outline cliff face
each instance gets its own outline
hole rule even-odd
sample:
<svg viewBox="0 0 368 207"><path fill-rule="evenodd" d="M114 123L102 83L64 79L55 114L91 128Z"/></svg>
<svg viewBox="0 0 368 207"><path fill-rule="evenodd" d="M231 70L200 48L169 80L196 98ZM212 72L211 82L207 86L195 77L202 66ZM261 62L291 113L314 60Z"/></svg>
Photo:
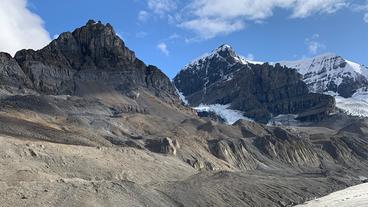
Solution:
<svg viewBox="0 0 368 207"><path fill-rule="evenodd" d="M242 59L228 46L222 46L215 50L211 55L189 65L178 74L174 79L174 83L187 99L192 106L196 106L200 104L231 104L232 109L243 111L245 115L258 121L265 122L270 119L272 115L287 114L304 114L303 119L318 119L330 113L334 108L334 98L326 95L309 93L307 86L301 79L301 75L295 71L277 64L274 66L267 64L252 64Z"/></svg>
<svg viewBox="0 0 368 207"><path fill-rule="evenodd" d="M3 86L12 86L18 88L24 87L31 84L26 76L18 64L15 59L14 59L8 54L4 53L0 53L0 85Z"/></svg>
<svg viewBox="0 0 368 207"><path fill-rule="evenodd" d="M116 34L110 24L104 24L90 20L86 25L71 32L67 32L62 34L47 46L39 51L27 50L23 50L16 53L15 58L26 75L32 83L33 89L46 94L66 94L70 95L83 93L83 88L92 83L106 87L115 89L125 93L128 93L139 88L147 89L155 95L172 102L177 102L177 97L175 90L170 81L159 69L153 66L147 66L135 56L134 52L125 47L124 43Z"/></svg>

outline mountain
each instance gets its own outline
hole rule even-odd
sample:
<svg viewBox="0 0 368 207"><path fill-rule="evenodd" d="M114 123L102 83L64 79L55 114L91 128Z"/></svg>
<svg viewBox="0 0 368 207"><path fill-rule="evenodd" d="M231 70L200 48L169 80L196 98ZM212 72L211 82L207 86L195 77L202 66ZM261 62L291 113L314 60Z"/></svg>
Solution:
<svg viewBox="0 0 368 207"><path fill-rule="evenodd" d="M368 87L368 68L363 65L358 64L347 60L340 56L333 54L326 54L315 57L298 61L281 61L280 64L288 67L296 69L299 73L303 75L303 81L307 84L310 91L317 93L322 93L330 91L334 92L341 96L345 98L351 97L359 89Z"/></svg>
<svg viewBox="0 0 368 207"><path fill-rule="evenodd" d="M47 94L63 95L83 94L88 86L94 84L100 86L95 90L102 90L105 88L112 88L123 93L127 93L133 90L147 90L155 95L173 102L177 101L175 89L168 78L157 68L153 66L146 66L142 61L135 57L135 54L125 46L123 41L118 37L110 24L105 25L100 22L90 20L86 25L71 32L62 33L59 37L44 48L38 51L28 50L23 50L16 53L14 58L32 83L32 88L40 92ZM92 92L90 87L88 93Z"/></svg>
<svg viewBox="0 0 368 207"><path fill-rule="evenodd" d="M211 53L193 62L180 71L173 81L178 90L183 94L191 106L197 106L201 104L213 105L214 104L229 105L229 109L237 110L243 112L245 116L262 122L267 122L271 117L283 114L299 114L299 119L319 119L329 114L334 108L334 100L331 96L313 93L309 93L308 89L305 83L301 80L301 76L295 71L277 64L274 66L266 63L262 64L253 64L243 59L228 45L222 45Z"/></svg>
<svg viewBox="0 0 368 207"><path fill-rule="evenodd" d="M292 206L362 182L361 177L367 177L368 167L368 119L336 114L319 121L298 127L267 125L247 120L233 120L231 125L199 117L193 109L181 104L177 90L165 74L153 66L148 66L137 58L134 54L115 33L111 25L91 20L85 25L70 32L65 33L41 50L21 50L13 57L5 53L0 54L0 202L3 207L20 206L161 206ZM235 80L231 85L224 85L224 92L234 96L232 89L241 85L253 89L239 94L255 101L252 107L254 114L265 112L288 106L293 110L304 108L319 110L313 104L319 97L322 103L330 103L331 97L324 95L310 95L306 86L295 71L281 66L261 65L255 66L234 55L225 45L215 55L219 62L212 66L233 64L232 74L220 67L216 68ZM227 116L244 116L241 111L227 109L227 105L218 105L219 109L226 112ZM203 82L207 88L206 95L215 91L209 84L212 79ZM214 71L213 78L221 84L224 77ZM302 95L308 101L291 100L291 96ZM188 101L198 103L197 96L191 96ZM275 100L275 106L265 100ZM240 80L237 76L250 76ZM202 100L212 100L210 95Z"/></svg>

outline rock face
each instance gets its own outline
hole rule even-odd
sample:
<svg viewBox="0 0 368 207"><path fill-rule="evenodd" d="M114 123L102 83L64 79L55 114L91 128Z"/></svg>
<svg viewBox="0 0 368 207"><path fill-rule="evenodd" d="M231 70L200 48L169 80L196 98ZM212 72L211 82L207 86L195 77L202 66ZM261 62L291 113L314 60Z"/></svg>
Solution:
<svg viewBox="0 0 368 207"><path fill-rule="evenodd" d="M31 84L30 82L19 66L17 62L8 54L4 53L0 53L0 85L3 86L23 87L28 86Z"/></svg>
<svg viewBox="0 0 368 207"><path fill-rule="evenodd" d="M178 100L175 90L170 81L159 69L153 66L146 66L141 60L137 59L134 53L125 46L123 41L118 37L110 24L104 24L90 20L86 25L71 32L67 32L62 34L47 46L39 51L25 50L16 53L15 58L27 76L32 81L34 89L45 94L66 94L71 95L84 93L86 87L90 84L100 85L101 88L108 87L134 97L131 92L139 88L143 88L147 89L155 95L172 102L177 102Z"/></svg>
<svg viewBox="0 0 368 207"><path fill-rule="evenodd" d="M255 170L258 165L257 160L247 148L247 144L245 140L246 139L237 139L235 140L214 140L209 142L209 148L212 154L218 158L232 164L232 165L236 166L240 169L247 171L248 170Z"/></svg>
<svg viewBox="0 0 368 207"><path fill-rule="evenodd" d="M299 73L303 75L303 79L311 92L320 93L331 91L336 93L343 97L347 98L350 97L359 89L368 87L368 68L362 65L349 61L345 59L340 56L333 54L325 54L313 58L297 61L282 62L279 64L292 68L296 69Z"/></svg>
<svg viewBox="0 0 368 207"><path fill-rule="evenodd" d="M178 148L180 148L180 146L177 140L173 140L169 138L160 138L162 139L148 140L146 146L146 147L152 151L157 153L161 153L166 154L176 155L177 149Z"/></svg>
<svg viewBox="0 0 368 207"><path fill-rule="evenodd" d="M301 167L310 166L317 167L321 164L318 155L314 150L312 145L308 141L296 136L291 134L282 128L277 127L272 130L270 134L262 137L258 137L254 142L254 145L267 156L273 160L278 160L285 163L296 166Z"/></svg>
<svg viewBox="0 0 368 207"><path fill-rule="evenodd" d="M329 114L334 108L334 100L331 96L309 93L306 84L301 80L301 76L295 71L277 64L273 66L266 63L261 65L257 64L252 64L239 57L230 46L223 45L217 49L211 54L190 64L177 75L174 79L174 84L183 94L192 106L196 106L200 104L231 104L231 109L243 111L246 116L262 122L266 122L273 116L281 114L303 114L303 119L319 119Z"/></svg>

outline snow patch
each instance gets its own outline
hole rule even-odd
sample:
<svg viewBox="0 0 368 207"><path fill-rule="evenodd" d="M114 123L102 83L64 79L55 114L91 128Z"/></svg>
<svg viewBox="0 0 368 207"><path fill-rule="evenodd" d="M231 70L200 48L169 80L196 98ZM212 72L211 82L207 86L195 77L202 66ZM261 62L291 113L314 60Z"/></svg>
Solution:
<svg viewBox="0 0 368 207"><path fill-rule="evenodd" d="M224 119L226 123L231 125L235 123L235 122L239 120L243 120L254 121L250 119L246 117L245 117L241 111L229 109L230 105L231 104L223 105L219 104L207 105L201 104L197 107L192 108L194 109L198 112L212 112Z"/></svg>
<svg viewBox="0 0 368 207"><path fill-rule="evenodd" d="M180 99L185 105L189 105L189 102L188 101L182 92L181 92L175 87L177 95L178 95Z"/></svg>
<svg viewBox="0 0 368 207"><path fill-rule="evenodd" d="M324 197L313 200L301 205L297 205L297 207L323 207L327 206L346 207L364 207L368 206L368 183L364 183L366 184L362 184L355 186L339 191L333 193Z"/></svg>

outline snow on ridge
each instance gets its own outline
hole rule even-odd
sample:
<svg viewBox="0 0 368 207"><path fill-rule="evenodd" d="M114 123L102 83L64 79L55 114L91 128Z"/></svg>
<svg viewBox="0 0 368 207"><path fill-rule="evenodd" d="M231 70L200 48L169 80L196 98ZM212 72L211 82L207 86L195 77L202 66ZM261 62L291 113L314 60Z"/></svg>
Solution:
<svg viewBox="0 0 368 207"><path fill-rule="evenodd" d="M211 59L215 57L218 58L224 58L219 54L222 52L229 51L229 52L234 54L234 56L233 57L236 62L243 64L247 64L249 62L237 54L236 53L235 51L230 45L224 44L219 47L215 49L210 53L206 53L196 58L184 67L181 71L184 71L190 68L196 68L206 61Z"/></svg>
<svg viewBox="0 0 368 207"><path fill-rule="evenodd" d="M304 81L308 86L311 92L321 93L326 90L326 86L332 83L338 86L343 82L346 78L355 80L359 77L365 77L368 81L368 69L364 66L345 59L343 57L330 53L311 58L305 59L298 61L281 61L280 64L295 69L304 76Z"/></svg>
<svg viewBox="0 0 368 207"><path fill-rule="evenodd" d="M368 78L368 68L364 66L354 62L347 60L345 60L350 67L356 72L362 75L367 78Z"/></svg>
<svg viewBox="0 0 368 207"><path fill-rule="evenodd" d="M279 61L280 64L288 67L297 69L300 74L304 75L311 72L318 72L327 67L333 68L332 74L343 73L349 72L353 71L364 76L368 79L368 68L367 68L360 64L347 60L340 56L333 53L327 53L310 58L293 61ZM339 66L343 63L347 63L343 68ZM332 59L336 59L333 63ZM337 68L334 68L335 65ZM338 68L339 70L335 70Z"/></svg>
<svg viewBox="0 0 368 207"><path fill-rule="evenodd" d="M178 95L180 99L185 105L189 105L189 102L188 101L182 92L181 92L175 87L177 95Z"/></svg>
<svg viewBox="0 0 368 207"><path fill-rule="evenodd" d="M231 104L224 105L218 104L208 105L200 104L199 106L192 108L194 109L198 112L212 112L224 119L227 124L231 125L235 123L235 122L239 120L243 120L254 121L250 119L246 117L245 117L241 111L229 109L230 105Z"/></svg>

